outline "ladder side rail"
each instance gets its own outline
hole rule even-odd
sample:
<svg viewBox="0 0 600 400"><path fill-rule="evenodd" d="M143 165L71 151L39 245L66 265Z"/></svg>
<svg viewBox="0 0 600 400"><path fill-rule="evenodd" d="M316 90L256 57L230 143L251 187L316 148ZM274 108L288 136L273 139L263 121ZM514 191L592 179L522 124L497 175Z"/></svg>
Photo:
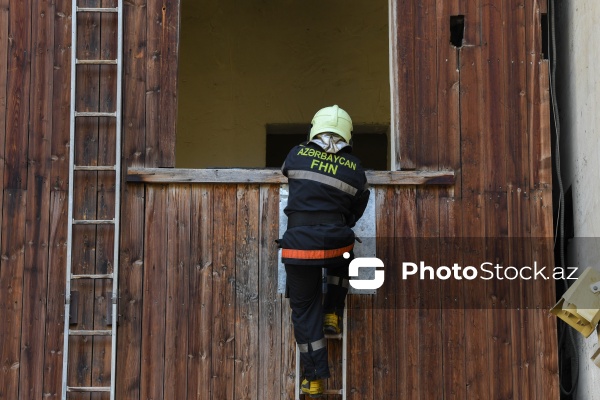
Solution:
<svg viewBox="0 0 600 400"><path fill-rule="evenodd" d="M118 10L117 17L118 21L117 38L117 76L116 97L115 148L115 164L116 168L115 175L115 220L114 229L113 276L112 303L112 319L111 358L111 383L110 400L115 400L116 368L117 332L117 326L118 312L117 308L118 298L119 251L120 231L120 213L122 160L121 159L122 109L122 86L123 50L123 0L118 0Z"/></svg>
<svg viewBox="0 0 600 400"><path fill-rule="evenodd" d="M347 306L346 306L343 313L342 340L342 400L346 400L347 394L347 336L348 332L347 327Z"/></svg>
<svg viewBox="0 0 600 400"><path fill-rule="evenodd" d="M69 354L69 337L68 333L69 329L70 299L72 263L72 258L73 216L73 196L74 178L75 120L76 86L76 63L77 41L77 9L76 0L72 0L71 41L71 65L70 110L69 169L68 198L67 240L65 302L63 359L62 392L61 396L63 400L67 399L68 362Z"/></svg>
<svg viewBox="0 0 600 400"><path fill-rule="evenodd" d="M296 362L295 367L295 400L300 400L300 353L297 342L295 341Z"/></svg>

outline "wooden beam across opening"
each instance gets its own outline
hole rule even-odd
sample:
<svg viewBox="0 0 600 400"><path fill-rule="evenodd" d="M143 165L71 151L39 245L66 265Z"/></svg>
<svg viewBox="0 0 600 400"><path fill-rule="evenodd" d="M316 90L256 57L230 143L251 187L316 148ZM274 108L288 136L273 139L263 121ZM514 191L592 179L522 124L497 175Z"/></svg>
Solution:
<svg viewBox="0 0 600 400"><path fill-rule="evenodd" d="M235 168L213 169L190 169L168 168L147 168L133 167L128 169L127 182L158 183L268 183L278 184L287 183L287 178L283 176L279 169L253 169ZM455 181L455 172L450 170L443 171L366 171L367 179L370 185L453 185Z"/></svg>

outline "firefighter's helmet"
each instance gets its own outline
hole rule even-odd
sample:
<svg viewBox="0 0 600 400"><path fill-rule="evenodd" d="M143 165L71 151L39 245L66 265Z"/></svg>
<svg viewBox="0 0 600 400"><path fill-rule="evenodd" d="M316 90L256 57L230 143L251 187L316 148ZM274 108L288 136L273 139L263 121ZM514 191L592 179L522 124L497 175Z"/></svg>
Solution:
<svg viewBox="0 0 600 400"><path fill-rule="evenodd" d="M313 139L313 137L320 133L327 132L335 133L339 135L348 143L350 143L351 137L351 133L353 128L351 119L348 113L342 109L337 105L323 108L316 113L312 121L312 127L310 131L309 140Z"/></svg>

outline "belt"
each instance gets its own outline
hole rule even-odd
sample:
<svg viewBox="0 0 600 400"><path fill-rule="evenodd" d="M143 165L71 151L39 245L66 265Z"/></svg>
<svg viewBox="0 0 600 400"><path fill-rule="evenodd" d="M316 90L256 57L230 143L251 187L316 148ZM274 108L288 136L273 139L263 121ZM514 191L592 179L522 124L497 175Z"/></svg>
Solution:
<svg viewBox="0 0 600 400"><path fill-rule="evenodd" d="M289 229L301 226L308 226L324 224L339 224L346 225L346 218L342 213L336 212L294 212L288 216L288 223L287 228Z"/></svg>

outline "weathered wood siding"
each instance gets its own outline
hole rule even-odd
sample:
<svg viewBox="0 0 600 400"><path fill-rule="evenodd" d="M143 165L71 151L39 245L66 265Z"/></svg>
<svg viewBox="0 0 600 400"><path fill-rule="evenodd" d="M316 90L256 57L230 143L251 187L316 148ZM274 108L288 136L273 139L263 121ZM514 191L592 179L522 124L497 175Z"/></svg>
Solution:
<svg viewBox="0 0 600 400"><path fill-rule="evenodd" d="M546 311L554 302L553 282L506 286L503 282L402 281L397 268L403 260L421 260L437 265L450 260L467 265L487 260L515 266L532 262L553 266L551 247L552 223L548 62L541 59L540 13L546 12L545 0L452 1L428 0L420 1L391 0L393 58L395 150L402 168L421 170L456 170L456 183L448 186L397 185L376 187L378 254L386 263L386 284L376 295L349 297L349 398L467 399L475 398L558 399L556 324ZM295 360L289 306L277 290L275 277L278 200L278 184L192 184L126 183L122 190L117 399L292 398ZM66 0L0 0L0 227L0 399L57 399L61 389L67 220L71 2ZM122 163L124 167L174 167L174 156L179 5L177 0L134 0L125 2ZM76 216L93 219L111 215L114 184L105 172L77 173ZM108 342L98 339L73 341L71 382L99 385L108 381ZM78 106L87 111L109 111L113 106L114 66L84 66L78 81ZM114 233L109 229L84 227L74 242L77 257L76 270L101 273L113 268L110 249ZM75 157L92 164L111 163L114 138L104 135L112 129L108 121L99 118L82 122ZM114 51L108 38L117 26L111 16L81 16L79 53L110 58ZM79 283L78 327L101 327L105 324L108 283ZM449 16L465 15L465 41L458 51L449 44ZM81 6L112 6L113 0L81 0ZM106 399L106 395L79 395L70 398ZM334 372L330 385L339 385L339 372Z"/></svg>
<svg viewBox="0 0 600 400"><path fill-rule="evenodd" d="M2 193L0 197L1 251L0 274L0 399L27 399L60 398L61 387L67 226L71 36L71 0L1 0L0 5L0 174ZM179 4L177 0L125 1L124 48L123 165L174 167L177 55ZM131 328L129 319L141 314L144 205L143 187L131 186L123 189L123 293L126 318L121 319L120 331L124 333L119 361L123 368L140 371L141 339L138 326ZM110 342L104 338L72 340L70 383L104 385L109 379ZM75 177L78 189L74 201L75 216L86 219L109 217L114 209L114 179L106 172L78 172ZM115 111L115 66L78 66L77 106L79 111ZM75 272L100 272L111 270L114 231L106 226L79 229L74 238ZM104 117L78 121L78 136L75 146L77 162L102 165L114 164L114 124ZM80 58L114 58L116 25L115 15L79 15L78 53ZM105 327L110 282L78 282L72 287L78 294L78 328ZM117 0L79 0L79 6L113 7ZM138 376L134 383L123 381L124 385L137 387L118 398L135 398L140 386ZM109 397L89 394L69 397L103 399Z"/></svg>

